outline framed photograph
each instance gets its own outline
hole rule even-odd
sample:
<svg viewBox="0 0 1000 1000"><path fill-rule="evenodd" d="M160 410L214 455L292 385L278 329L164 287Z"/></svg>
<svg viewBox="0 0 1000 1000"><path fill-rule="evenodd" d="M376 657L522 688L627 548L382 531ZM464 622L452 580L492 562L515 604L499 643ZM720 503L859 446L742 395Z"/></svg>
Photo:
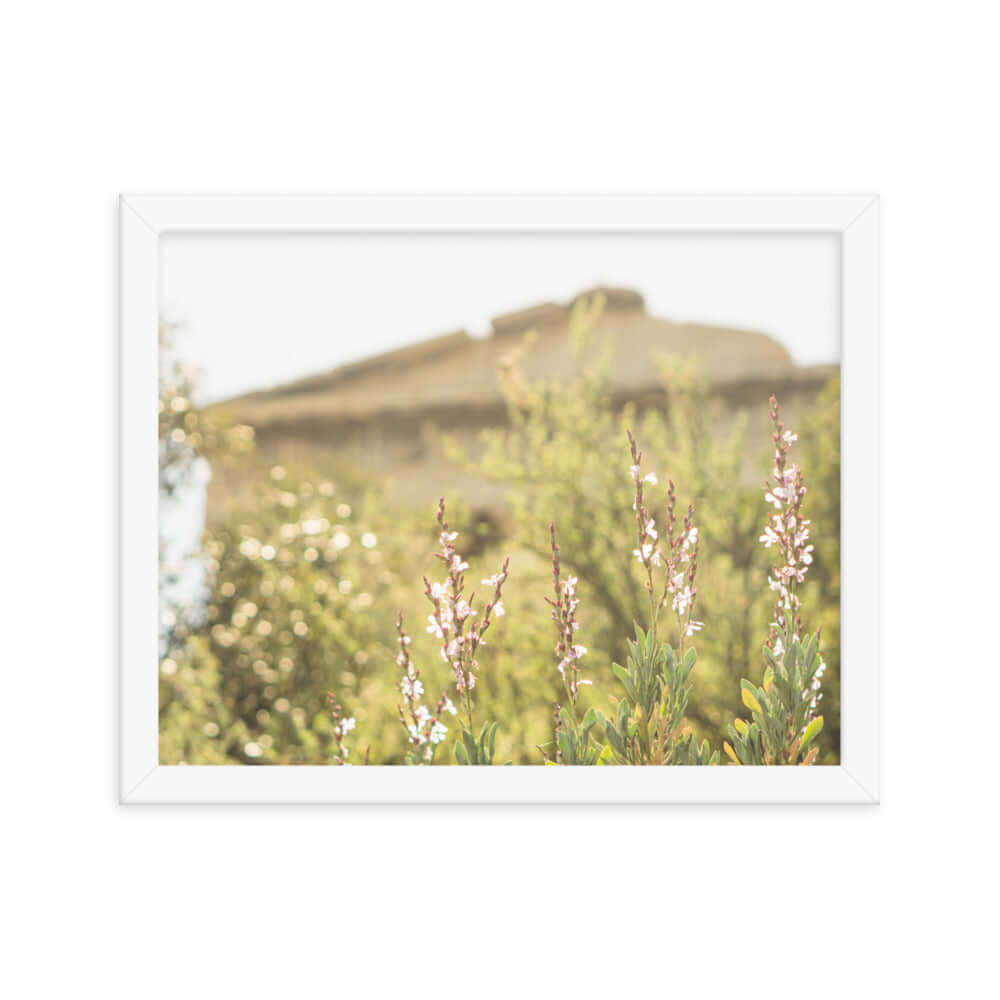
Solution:
<svg viewBox="0 0 1000 1000"><path fill-rule="evenodd" d="M119 200L120 796L122 803L870 803L879 801L879 205L876 196L125 196Z"/></svg>

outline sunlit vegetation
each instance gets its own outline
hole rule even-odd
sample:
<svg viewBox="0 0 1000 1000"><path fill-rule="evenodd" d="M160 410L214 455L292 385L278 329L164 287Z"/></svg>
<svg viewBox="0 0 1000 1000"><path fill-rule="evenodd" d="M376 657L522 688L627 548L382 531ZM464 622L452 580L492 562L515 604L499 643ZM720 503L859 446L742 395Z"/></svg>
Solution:
<svg viewBox="0 0 1000 1000"><path fill-rule="evenodd" d="M639 407L613 405L605 372L606 346L589 336L600 302L581 302L573 313L578 375L570 382L527 385L513 368L503 373L509 416L506 426L485 431L472 453L451 445L453 462L504 485L510 514L501 537L483 533L460 498L441 485L445 508L401 512L384 501L381 485L350 469L265 466L256 455L251 428L211 419L191 403L192 379L164 344L161 371L161 498L165 504L204 467L233 463L258 470L255 487L236 496L209 522L199 543L161 578L164 653L160 663L160 752L163 763L460 764L705 764L834 763L839 757L839 388L833 381L793 434L766 396L719 436L718 404L697 373L675 359L661 358L662 396ZM747 427L750 420L771 426L774 447L748 459ZM192 563L201 568L193 583L177 584ZM747 485L747 461L759 469L759 485Z"/></svg>

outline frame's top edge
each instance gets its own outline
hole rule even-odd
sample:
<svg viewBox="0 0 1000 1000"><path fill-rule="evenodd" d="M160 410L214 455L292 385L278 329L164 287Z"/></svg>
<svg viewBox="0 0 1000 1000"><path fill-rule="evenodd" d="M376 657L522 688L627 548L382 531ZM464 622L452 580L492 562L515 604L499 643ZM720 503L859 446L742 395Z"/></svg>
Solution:
<svg viewBox="0 0 1000 1000"><path fill-rule="evenodd" d="M459 200L489 199L620 200L652 199L663 200L725 200L746 199L769 200L804 200L823 199L838 200L877 199L881 196L873 191L835 192L754 192L740 193L710 192L689 194L665 192L490 192L320 192L182 192L122 191L116 196L122 200L223 199L259 200L316 199L360 200L401 199L423 200L434 199Z"/></svg>
<svg viewBox="0 0 1000 1000"><path fill-rule="evenodd" d="M230 233L442 231L463 232L729 232L843 232L863 210L879 201L873 194L634 194L366 194L121 194L118 202L134 211L155 232L226 232Z"/></svg>

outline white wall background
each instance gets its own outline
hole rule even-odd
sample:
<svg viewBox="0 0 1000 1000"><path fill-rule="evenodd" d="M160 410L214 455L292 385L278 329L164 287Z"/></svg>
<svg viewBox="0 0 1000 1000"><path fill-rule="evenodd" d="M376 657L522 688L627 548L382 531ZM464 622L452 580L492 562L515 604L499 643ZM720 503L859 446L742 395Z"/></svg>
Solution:
<svg viewBox="0 0 1000 1000"><path fill-rule="evenodd" d="M984 482L995 450L997 174L995 29L985 4L883 5L868 3L796 4L405 4L391 11L368 5L122 4L23 5L4 14L0 84L4 98L0 233L5 366L3 789L1 984L10 997L162 997L348 995L543 996L829 996L981 995L995 978L997 707L995 498ZM884 196L885 324L884 532L885 702L884 803L880 808L511 810L117 808L114 783L113 464L114 193L118 191L877 191Z"/></svg>

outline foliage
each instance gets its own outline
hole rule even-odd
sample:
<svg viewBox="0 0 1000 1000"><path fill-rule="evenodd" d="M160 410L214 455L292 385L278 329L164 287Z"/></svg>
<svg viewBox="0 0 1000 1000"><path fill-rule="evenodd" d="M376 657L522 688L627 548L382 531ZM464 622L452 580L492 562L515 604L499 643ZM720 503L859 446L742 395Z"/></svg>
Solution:
<svg viewBox="0 0 1000 1000"><path fill-rule="evenodd" d="M219 721L220 737L228 740L231 754L245 762L319 762L325 759L335 734L327 719L327 690L336 688L353 702L355 716L381 733L392 730L392 710L385 705L390 689L383 672L374 668L392 645L392 623L371 612L377 605L393 603L404 555L393 545L393 534L376 495L347 496L333 479L298 478L275 466L250 497L233 503L219 522L207 528L203 542L212 597L203 611L204 624L196 631L197 647L183 641L171 650L170 662L196 670L197 685L215 687L229 718L241 720L238 738L249 737L238 747ZM194 696L192 686L161 685L161 723L169 730ZM401 752L400 742L390 740L377 751ZM207 652L213 661L212 670L192 649Z"/></svg>
<svg viewBox="0 0 1000 1000"><path fill-rule="evenodd" d="M163 322L159 330L159 392L158 415L160 530L159 551L160 636L162 649L166 649L194 623L186 613L204 587L204 566L199 549L196 523L190 513L197 508L210 475L211 466L237 462L253 448L253 431L250 427L219 419L194 406L192 399L196 376L195 370L180 359L174 343L178 325Z"/></svg>
<svg viewBox="0 0 1000 1000"><path fill-rule="evenodd" d="M502 371L508 403L508 426L483 431L481 453L471 457L453 444L449 454L465 467L505 486L511 513L511 546L543 558L549 553L548 523L557 522L564 550L571 553L581 595L590 610L587 626L592 648L611 661L625 662L630 624L649 614L643 569L621 544L621 527L635 515L632 483L621 475L620 448L630 426L674 482L683 483L699 513L700 544L708 555L698 573L699 616L712 624L699 640L698 696L687 710L694 732L720 745L732 717L740 711L739 682L760 660L760 638L771 619L771 594L760 585L767 568L766 554L757 543L762 517L761 492L747 483L750 414L744 410L735 421L723 419L722 405L691 363L661 357L662 394L645 399L642 406L615 405L605 363L613 344L596 342L592 331L602 306L598 299L578 302L570 319L576 351L576 376L568 382L525 382L515 365ZM802 432L813 485L809 505L820 508L816 525L823 530L822 574L805 587L829 648L828 665L834 693L838 689L839 581L826 572L839 567L839 524L825 515L839 509L839 385L832 384ZM839 751L839 723L825 731L822 744L826 759L836 761ZM519 565L518 576L530 573L532 589L541 589L541 563ZM529 336L522 350L532 350Z"/></svg>
<svg viewBox="0 0 1000 1000"><path fill-rule="evenodd" d="M774 395L770 399L774 449L773 482L769 482L765 499L773 509L759 540L777 556L768 578L769 589L775 594L774 620L763 651L766 662L762 686L757 687L745 678L741 683L743 703L753 712L753 722L748 726L739 720L729 729L736 748L725 745L727 754L739 764L812 764L818 753L818 746L805 750L822 729L824 719L814 713L823 696L819 685L826 666L819 655L820 631L802 641L802 601L798 591L814 561L810 519L803 517L803 502L807 492L800 467L789 461L789 452L798 435L784 427Z"/></svg>
<svg viewBox="0 0 1000 1000"><path fill-rule="evenodd" d="M605 730L615 764L668 764L687 759L690 730L682 734L690 689L689 677L697 657L695 648L689 649L680 661L671 645L658 640L652 630L648 633L636 626L634 639L629 641L629 654L626 667L614 664L614 673L625 689L626 697L619 701L614 721L598 716Z"/></svg>
<svg viewBox="0 0 1000 1000"><path fill-rule="evenodd" d="M484 432L479 456L453 455L508 487L512 518L503 556L481 545L461 499L452 504L454 522L466 533L468 558L459 554L441 502L434 533L445 579L416 586L412 567L431 551L426 523L385 506L378 486L345 470L262 467L255 481L208 521L198 559L210 597L187 596L161 663L161 761L173 763L387 763L716 764L723 746L727 760L746 764L836 761L838 722L825 726L815 712L824 668L824 695L835 694L839 647L839 391L833 384L803 428L803 451L810 463L810 509L818 539L812 576L793 587L823 635L823 665L816 631L803 638L797 625L782 621L767 585L767 550L756 542L763 519L760 492L746 487L747 420L725 437L718 435L716 403L703 381L675 361L663 359L663 397L620 408L611 397L601 351L590 335L600 302L577 304L573 318L579 374L568 384L525 384L514 368L505 372L510 425ZM202 457L259 467L250 434L190 410L169 400L191 395L189 383L161 389L161 435L183 430L189 451L164 450L189 468ZM656 503L657 474L645 473L631 427L672 478ZM424 614L429 626L413 643L403 624ZM464 575L482 579L486 599L479 608ZM693 501L679 517L674 480L681 483ZM539 610L546 589L557 643ZM556 530L573 568L562 566ZM579 642L581 606L588 647ZM755 667L766 635L762 674Z"/></svg>
<svg viewBox="0 0 1000 1000"><path fill-rule="evenodd" d="M817 631L804 643L794 635L788 637L783 655L777 655L769 646L764 649L768 662L761 687L745 679L741 683L743 704L752 711L752 723L737 718L730 727L731 744L724 742L724 750L734 763L756 765L814 763L819 748L810 744L823 728L823 717L814 715L814 684L822 663L819 654L820 635Z"/></svg>

